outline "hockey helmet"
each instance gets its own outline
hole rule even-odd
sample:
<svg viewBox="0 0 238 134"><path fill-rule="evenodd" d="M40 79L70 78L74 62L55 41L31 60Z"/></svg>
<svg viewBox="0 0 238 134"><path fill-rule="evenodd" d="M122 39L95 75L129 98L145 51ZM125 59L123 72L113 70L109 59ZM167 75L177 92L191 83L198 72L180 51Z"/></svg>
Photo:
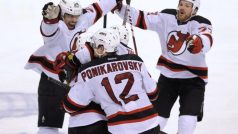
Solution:
<svg viewBox="0 0 238 134"><path fill-rule="evenodd" d="M121 25L115 25L117 26L113 26L109 27L113 29L114 30L115 30L119 32L120 39L120 43L121 42L126 45L128 45L129 39L129 32L127 28L125 27L127 26Z"/></svg>
<svg viewBox="0 0 238 134"><path fill-rule="evenodd" d="M60 5L61 11L61 16L64 16L65 13L72 15L81 15L82 13L82 7L79 0L60 0L59 7Z"/></svg>
<svg viewBox="0 0 238 134"><path fill-rule="evenodd" d="M120 42L120 38L118 32L114 32L112 29L108 29L104 28L103 29L99 29L92 37L92 43L93 41L92 47L95 49L99 47L100 45L104 47L104 51L107 52L116 52L116 47L118 46Z"/></svg>
<svg viewBox="0 0 238 134"><path fill-rule="evenodd" d="M198 10L200 6L200 0L184 0L190 2L193 4L193 15L194 13L195 15ZM180 0L180 1L181 1L182 0Z"/></svg>

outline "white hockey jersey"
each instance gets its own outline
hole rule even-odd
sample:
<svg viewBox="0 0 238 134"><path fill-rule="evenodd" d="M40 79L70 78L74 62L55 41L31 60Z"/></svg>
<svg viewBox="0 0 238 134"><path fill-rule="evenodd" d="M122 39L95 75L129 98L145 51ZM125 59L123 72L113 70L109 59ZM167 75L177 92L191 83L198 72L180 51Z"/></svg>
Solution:
<svg viewBox="0 0 238 134"><path fill-rule="evenodd" d="M208 73L208 68L206 64L205 57L205 53L209 51L211 47L213 42L212 35L212 26L209 20L203 17L197 15L193 17L186 22L182 23L178 21L176 17L177 11L174 9L166 9L160 12L147 12L143 11L130 7L129 14L133 25L142 29L147 30L151 30L157 32L160 39L161 49L162 47L162 53L158 61L157 66L160 70L161 73L167 77L172 78L189 78L198 77L202 78L207 83ZM187 50L186 39L189 36L194 34L199 36L202 40L203 48L201 52L197 54L192 54ZM125 9L124 5L121 10L118 14L122 18L124 17ZM127 21L130 22L129 18Z"/></svg>
<svg viewBox="0 0 238 134"><path fill-rule="evenodd" d="M73 52L77 51L77 47L74 41L75 37L84 32L91 26L96 23L98 19L110 11L116 4L115 0L109 2L106 0L100 0L100 2L91 4L91 5L84 9L84 13L80 16L78 21L74 30L69 30L64 22L60 20L60 21L54 24L48 24L42 21L40 29L42 35L44 40L44 45L42 46L31 55L24 69L31 69L39 73L44 72L46 75L59 81L58 74L59 70L54 68L54 63L58 54L70 51ZM88 107L81 111L73 114L70 118L70 123L69 127L83 126L91 124L99 120L105 120L104 113L99 106L92 103ZM79 122L76 120L82 120Z"/></svg>
<svg viewBox="0 0 238 134"><path fill-rule="evenodd" d="M113 8L117 5L115 0L110 1L110 2L106 0L101 0L100 2L91 4L86 9L85 7L84 12L85 13L80 16L78 21L74 30L69 30L64 22L60 20L60 21L54 24L48 24L43 21L42 21L40 29L42 35L44 40L44 45L42 46L31 55L25 67L25 69L31 69L35 71L40 73L43 72L48 76L53 78L59 81L57 73L60 71L55 69L53 64L54 64L55 59L60 53L64 52L73 51L77 51L77 47L76 47L74 42L73 41L74 37L75 37L79 34L86 31L89 27L96 23L98 19L107 13Z"/></svg>
<svg viewBox="0 0 238 134"><path fill-rule="evenodd" d="M108 120L108 127L110 132L114 134L135 134L143 132L155 127L159 125L158 118L158 113L154 109L150 101L150 99L156 98L158 94L158 90L156 88L156 82L152 79L148 73L146 68L142 60L138 56L134 55L123 55L119 56L114 56L106 57L94 60L91 62L83 65L78 76L78 81L74 87L70 91L67 98L64 102L65 109L70 113L74 113L81 108L85 108L89 103L93 101L101 105L101 107L104 111Z"/></svg>

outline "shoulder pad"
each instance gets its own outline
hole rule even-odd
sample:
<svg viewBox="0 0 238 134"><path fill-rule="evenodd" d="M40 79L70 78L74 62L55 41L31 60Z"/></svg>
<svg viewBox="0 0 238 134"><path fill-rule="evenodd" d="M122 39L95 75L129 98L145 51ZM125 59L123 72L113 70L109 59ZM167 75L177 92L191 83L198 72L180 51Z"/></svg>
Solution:
<svg viewBox="0 0 238 134"><path fill-rule="evenodd" d="M177 10L175 9L165 9L160 12L162 13L171 14L172 15L176 15L177 14Z"/></svg>
<svg viewBox="0 0 238 134"><path fill-rule="evenodd" d="M197 15L193 17L192 16L191 21L193 20L198 22L199 23L204 23L210 25L211 25L211 23L208 19L198 15Z"/></svg>

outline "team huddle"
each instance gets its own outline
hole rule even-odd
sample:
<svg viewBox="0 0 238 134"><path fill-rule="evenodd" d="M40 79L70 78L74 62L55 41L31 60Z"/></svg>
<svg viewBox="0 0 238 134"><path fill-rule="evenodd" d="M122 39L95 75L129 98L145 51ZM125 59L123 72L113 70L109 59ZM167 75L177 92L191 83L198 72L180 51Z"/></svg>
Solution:
<svg viewBox="0 0 238 134"><path fill-rule="evenodd" d="M63 125L65 113L70 113L68 128L68 134L163 134L164 129L175 101L179 98L180 110L177 134L190 134L194 133L197 123L203 119L203 111L205 86L208 81L208 67L206 66L205 55L210 49L213 43L212 34L212 26L209 20L197 14L200 4L200 0L179 0L178 9L166 9L159 12L145 12L124 4L123 0L101 0L91 4L87 8L82 8L79 0L60 0L60 4L55 4L51 2L45 4L42 10L43 19L41 23L40 31L44 40L44 44L31 55L25 68L34 70L41 74L38 90L38 104L39 108L38 119L38 130L37 134L59 134L59 130ZM126 25L116 25L106 28L99 28L93 33L87 33L87 29L93 25L103 16L110 12L117 15L124 21L141 29L154 31L159 35L162 52L158 61L157 66L160 71L160 76L157 82L152 78L143 61L133 49L128 46L130 35Z"/></svg>

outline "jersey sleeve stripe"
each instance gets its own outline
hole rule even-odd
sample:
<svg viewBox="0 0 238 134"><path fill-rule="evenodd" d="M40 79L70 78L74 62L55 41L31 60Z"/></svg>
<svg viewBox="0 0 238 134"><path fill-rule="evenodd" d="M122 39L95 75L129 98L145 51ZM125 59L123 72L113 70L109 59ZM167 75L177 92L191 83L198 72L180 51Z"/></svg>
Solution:
<svg viewBox="0 0 238 134"><path fill-rule="evenodd" d="M51 37L55 35L59 29L58 27L55 32L49 35L44 34L44 33L41 26L40 27L40 31L42 36L47 37Z"/></svg>
<svg viewBox="0 0 238 134"><path fill-rule="evenodd" d="M59 18L57 16L57 18L49 20L50 19L44 18L43 17L43 21L47 24L55 24L59 22Z"/></svg>
<svg viewBox="0 0 238 134"><path fill-rule="evenodd" d="M159 89L157 87L153 92L149 93L147 93L148 96L151 101L152 101L158 98Z"/></svg>
<svg viewBox="0 0 238 134"><path fill-rule="evenodd" d="M213 39L211 35L209 34L201 34L203 35L207 37L208 37L208 38L210 41L210 47L212 47L213 43Z"/></svg>
<svg viewBox="0 0 238 134"><path fill-rule="evenodd" d="M158 61L157 64L159 66L163 66L167 68L172 71L177 72L184 71L188 71L196 75L197 75L203 79L208 77L208 68L206 67L199 67L187 66L175 63L169 60L162 56L161 56Z"/></svg>
<svg viewBox="0 0 238 134"><path fill-rule="evenodd" d="M75 102L68 96L67 97L65 100L66 107L67 106L70 108L74 109L81 108L85 108L86 106L85 105L81 105Z"/></svg>
<svg viewBox="0 0 238 134"><path fill-rule="evenodd" d="M103 11L102 10L98 4L99 3L94 3L92 4L94 8L96 11L96 16L94 22L95 24L102 16Z"/></svg>
<svg viewBox="0 0 238 134"><path fill-rule="evenodd" d="M146 23L145 20L144 16L145 18L144 13L144 12L140 10L139 13L138 19L136 25L138 27L142 29L147 29Z"/></svg>
<svg viewBox="0 0 238 134"><path fill-rule="evenodd" d="M66 110L66 112L71 112L72 115L75 115L83 113L92 112L99 113L105 115L104 111L101 109L100 105L95 103L96 102L91 102L89 105L85 106L84 106L77 104L74 102L68 97L64 99L63 104L63 105Z"/></svg>
<svg viewBox="0 0 238 134"><path fill-rule="evenodd" d="M35 63L40 64L43 68L52 73L57 74L58 74L59 71L54 69L54 64L53 66L54 62L49 60L50 59L46 59L48 58L44 56L37 56L31 55L28 61L28 63Z"/></svg>

